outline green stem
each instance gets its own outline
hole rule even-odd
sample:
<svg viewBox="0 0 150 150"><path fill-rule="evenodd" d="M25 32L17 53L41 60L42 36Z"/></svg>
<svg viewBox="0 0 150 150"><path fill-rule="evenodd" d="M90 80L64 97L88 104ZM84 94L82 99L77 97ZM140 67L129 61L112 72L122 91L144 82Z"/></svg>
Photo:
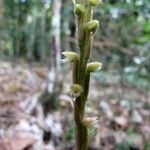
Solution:
<svg viewBox="0 0 150 150"><path fill-rule="evenodd" d="M78 71L79 61L78 59L75 63L74 61L73 68L73 75L72 73L73 79L73 84L77 84L78 82Z"/></svg>
<svg viewBox="0 0 150 150"><path fill-rule="evenodd" d="M83 94L82 96L78 97L75 102L74 109L74 117L75 121L76 125L75 123L76 143L76 150L87 150L88 140L88 132L86 127L82 125L82 121L84 117L85 106L85 102L82 102L83 98Z"/></svg>
<svg viewBox="0 0 150 150"><path fill-rule="evenodd" d="M77 142L76 140L77 146L76 150L87 150L88 140L88 132L86 127L81 124L79 125L76 124L76 134ZM78 138L79 137L81 138Z"/></svg>
<svg viewBox="0 0 150 150"><path fill-rule="evenodd" d="M83 125L82 122L84 118L85 111L85 107L89 90L90 77L90 73L86 73L86 69L88 61L89 61L92 44L93 37L93 33L90 32L85 29L85 26L90 20L91 22L92 16L93 18L91 6L89 6L88 1L89 0L76 0L76 4L82 4L86 10L84 15L80 16L77 17L77 21L78 39L78 45L80 53L79 59L78 62L74 63L73 76L73 83L75 84L79 84L83 89L83 91L80 96L75 99L74 108L74 113L76 140L76 150L87 150L88 140L88 128Z"/></svg>

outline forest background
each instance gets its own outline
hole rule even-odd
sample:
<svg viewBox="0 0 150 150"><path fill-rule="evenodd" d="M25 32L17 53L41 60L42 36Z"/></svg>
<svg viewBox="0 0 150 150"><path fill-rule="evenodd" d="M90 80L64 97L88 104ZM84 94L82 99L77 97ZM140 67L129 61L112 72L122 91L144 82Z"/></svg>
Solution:
<svg viewBox="0 0 150 150"><path fill-rule="evenodd" d="M128 150L132 144L139 148L141 147L147 150L150 146L148 141L150 134L149 126L150 122L150 65L150 0L103 0L102 4L94 9L94 18L100 21L100 26L94 40L93 45L91 60L100 61L103 65L101 71L93 74L93 91L91 87L91 98L95 100L89 103L88 113L95 113L99 116L103 116L104 121L107 126L107 130L101 139L100 145L103 147L108 142L113 147L117 148L124 147L122 141L129 143L126 149ZM68 99L66 90L71 84L71 79L68 75L71 71L69 64L61 64L62 52L68 50L78 52L76 40L76 27L72 0L0 0L0 70L1 83L0 88L1 92L0 97L0 106L4 104L5 100L10 102L12 100L4 99L6 95L10 96L15 95L15 99L22 101L25 95L26 98L36 93L40 93L38 99L42 105L45 116L47 116L50 110L58 111L62 112L62 102L58 102L58 98L62 101L66 101L61 99ZM26 74L25 69L32 74L29 78L35 78L33 74L40 76L40 83L36 81L35 85L40 87L33 87L27 83L26 91L22 88L25 80L28 80L28 77L20 79L20 72ZM113 130L115 134L120 129L126 134L125 138L118 144L117 137L113 137L116 141L112 143L112 137L106 138L107 132L110 134ZM66 123L68 127L63 130L66 134L64 138L68 144L73 140L73 128L70 123ZM8 81L3 77L7 75L9 79ZM18 65L22 70L18 73ZM0 134L0 137L7 137L6 135ZM145 136L145 129L149 136ZM72 141L68 147L74 145ZM15 79L10 76L14 73ZM102 141L103 138L109 141ZM134 141L137 138L140 142ZM123 113L127 111L128 115ZM110 108L111 112L107 113ZM28 94L24 94L22 90ZM52 105L49 107L46 105ZM115 127L113 126L115 121ZM69 106L69 111L71 111Z"/></svg>

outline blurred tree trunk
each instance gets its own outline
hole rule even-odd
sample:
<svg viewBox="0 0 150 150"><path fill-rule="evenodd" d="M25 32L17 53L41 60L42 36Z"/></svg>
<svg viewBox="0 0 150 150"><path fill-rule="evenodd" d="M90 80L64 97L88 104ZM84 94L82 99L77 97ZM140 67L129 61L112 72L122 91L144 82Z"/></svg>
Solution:
<svg viewBox="0 0 150 150"><path fill-rule="evenodd" d="M17 42L16 43L17 39L17 20L16 22L17 18L17 14L18 12L17 3L14 1L16 0L8 1L9 0L5 1L5 0L3 1L5 5L5 14L7 14L6 16L8 19L7 21L5 20L8 25L8 28L9 28L11 33L10 37L12 38L13 53L13 57L14 56L16 57L18 53L17 52L17 44L16 46ZM9 21L10 20L12 20L11 25L12 28L9 27L10 26ZM6 10L8 10L8 15L6 12Z"/></svg>
<svg viewBox="0 0 150 150"><path fill-rule="evenodd" d="M43 14L43 18L42 16L40 25L41 33L40 46L40 50L41 60L45 60L46 59L45 55L46 57L45 53L46 49L46 43L45 45L46 37L45 39L46 31L46 13L47 9L45 9L44 6L43 7L44 9L41 10Z"/></svg>
<svg viewBox="0 0 150 150"><path fill-rule="evenodd" d="M60 70L61 64L61 42L60 38L61 30L60 32L61 24L61 0L54 0L53 3L53 15L51 23L52 36L51 47L52 47L50 51L50 66L48 74L47 84L46 88L44 92L40 97L39 99L42 104L44 109L44 113L47 114L48 111L52 109L55 109L57 105L57 99L61 91L62 87L61 74L60 75L61 69Z"/></svg>
<svg viewBox="0 0 150 150"><path fill-rule="evenodd" d="M43 17L39 17L39 14L35 14L35 30L34 37L35 35L34 39L33 48L33 54L32 52L33 58L37 61L39 61L44 60L43 55L44 57L45 47L46 44L44 43L46 42L44 37L45 35L45 13L44 2L42 0L38 0L37 3L36 2L38 12L37 13L41 12L40 13L40 15Z"/></svg>
<svg viewBox="0 0 150 150"><path fill-rule="evenodd" d="M3 25L4 21L3 14L4 16L4 8L3 10L4 7L3 0L1 0L0 3L0 27Z"/></svg>
<svg viewBox="0 0 150 150"><path fill-rule="evenodd" d="M18 2L17 8L18 7L17 23L16 34L17 34L16 37L17 35L16 42L16 51L18 55L18 56L25 57L27 56L27 37L25 29L25 25L26 21L27 13L28 8L26 0L25 2L24 2L20 0Z"/></svg>

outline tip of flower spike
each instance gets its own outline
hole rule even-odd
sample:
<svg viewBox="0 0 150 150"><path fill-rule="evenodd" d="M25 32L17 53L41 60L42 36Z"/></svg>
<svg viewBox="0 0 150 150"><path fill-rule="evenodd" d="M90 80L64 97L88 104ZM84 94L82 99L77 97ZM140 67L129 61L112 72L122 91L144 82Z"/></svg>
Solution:
<svg viewBox="0 0 150 150"><path fill-rule="evenodd" d="M85 25L85 29L90 32L93 32L94 33L97 29L99 26L99 21L95 20L93 20L89 22Z"/></svg>
<svg viewBox="0 0 150 150"><path fill-rule="evenodd" d="M75 7L75 14L79 16L82 16L85 12L85 8L80 4L76 4Z"/></svg>
<svg viewBox="0 0 150 150"><path fill-rule="evenodd" d="M93 63L88 63L87 66L86 71L89 72L95 72L101 69L102 65L101 63L97 62L91 62Z"/></svg>
<svg viewBox="0 0 150 150"><path fill-rule="evenodd" d="M77 53L68 51L63 52L61 53L67 58L63 59L62 58L62 62L73 62L77 61L79 57Z"/></svg>
<svg viewBox="0 0 150 150"><path fill-rule="evenodd" d="M88 0L89 5L94 6L96 6L100 4L101 0Z"/></svg>

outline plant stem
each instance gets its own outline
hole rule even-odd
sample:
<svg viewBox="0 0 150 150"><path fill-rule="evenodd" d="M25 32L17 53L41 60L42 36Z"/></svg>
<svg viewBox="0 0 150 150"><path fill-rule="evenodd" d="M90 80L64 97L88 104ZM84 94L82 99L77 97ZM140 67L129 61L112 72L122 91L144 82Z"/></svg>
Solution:
<svg viewBox="0 0 150 150"><path fill-rule="evenodd" d="M90 56L93 38L93 36L98 26L98 21L93 22L91 21L93 17L92 8L98 1L99 0L95 0L93 4L93 0L89 2L89 0L76 0L75 3L76 3L75 8L75 12L77 16L76 18L78 35L77 34L78 46L80 54L77 61L74 61L73 72L73 84L76 85L76 84L80 86L83 90L75 99L74 104L74 117L75 123L76 143L76 150L87 150L88 140L88 126L87 126L83 123L85 111L85 107L88 95L89 90L90 76L90 72L87 72L87 66Z"/></svg>
<svg viewBox="0 0 150 150"><path fill-rule="evenodd" d="M79 62L79 66L78 70L75 70L76 73L74 74L78 74L78 78L76 81L74 78L75 83L77 83L82 86L84 91L83 92L80 96L76 98L74 111L74 115L76 126L75 124L76 136L76 150L87 150L88 140L88 131L87 127L83 126L82 123L83 117L84 119L85 105L87 100L88 90L89 80L88 79L88 83L85 83L85 74L87 63L89 59L90 55L91 44L92 42L91 38L91 33L85 31L84 27L86 23L90 21L92 16L91 13L91 7L88 6L88 10L86 11L86 15L80 18L78 18L78 41L80 53ZM84 1L81 1L84 7L88 3Z"/></svg>

